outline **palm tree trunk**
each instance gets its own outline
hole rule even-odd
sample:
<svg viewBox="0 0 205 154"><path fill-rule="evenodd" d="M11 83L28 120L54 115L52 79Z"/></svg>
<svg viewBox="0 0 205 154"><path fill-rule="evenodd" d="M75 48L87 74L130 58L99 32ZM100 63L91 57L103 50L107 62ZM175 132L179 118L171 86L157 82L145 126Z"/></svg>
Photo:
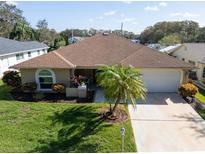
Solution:
<svg viewBox="0 0 205 154"><path fill-rule="evenodd" d="M113 114L115 111L117 107L120 102L121 99L119 95L118 97L113 108L111 113Z"/></svg>
<svg viewBox="0 0 205 154"><path fill-rule="evenodd" d="M109 112L112 113L112 104L110 102L110 107Z"/></svg>

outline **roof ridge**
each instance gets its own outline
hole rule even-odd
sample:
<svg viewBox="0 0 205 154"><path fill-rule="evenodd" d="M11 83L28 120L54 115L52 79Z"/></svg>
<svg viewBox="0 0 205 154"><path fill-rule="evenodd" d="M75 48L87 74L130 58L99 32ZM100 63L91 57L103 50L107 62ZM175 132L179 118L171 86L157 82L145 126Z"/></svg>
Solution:
<svg viewBox="0 0 205 154"><path fill-rule="evenodd" d="M55 51L52 52L59 57L61 59L67 64L72 67L76 67L76 66L66 59L61 55Z"/></svg>

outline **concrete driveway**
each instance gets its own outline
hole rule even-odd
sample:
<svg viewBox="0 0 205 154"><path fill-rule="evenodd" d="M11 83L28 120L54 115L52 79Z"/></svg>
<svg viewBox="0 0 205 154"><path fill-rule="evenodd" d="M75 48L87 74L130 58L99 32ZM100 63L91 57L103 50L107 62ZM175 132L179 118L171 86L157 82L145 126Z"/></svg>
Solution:
<svg viewBox="0 0 205 154"><path fill-rule="evenodd" d="M138 104L136 109L134 110L132 105L128 105L130 115L136 143L137 145L138 152L169 152L192 151L205 151L205 122L195 111L189 104L185 103L181 97L177 94L173 93L150 93L147 97L147 102L144 104Z"/></svg>

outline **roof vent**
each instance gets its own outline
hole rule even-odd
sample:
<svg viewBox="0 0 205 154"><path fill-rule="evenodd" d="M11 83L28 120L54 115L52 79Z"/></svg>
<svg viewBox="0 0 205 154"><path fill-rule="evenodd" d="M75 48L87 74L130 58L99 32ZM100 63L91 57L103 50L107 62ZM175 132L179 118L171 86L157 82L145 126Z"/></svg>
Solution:
<svg viewBox="0 0 205 154"><path fill-rule="evenodd" d="M104 32L103 34L104 36L108 36L110 34L108 32Z"/></svg>

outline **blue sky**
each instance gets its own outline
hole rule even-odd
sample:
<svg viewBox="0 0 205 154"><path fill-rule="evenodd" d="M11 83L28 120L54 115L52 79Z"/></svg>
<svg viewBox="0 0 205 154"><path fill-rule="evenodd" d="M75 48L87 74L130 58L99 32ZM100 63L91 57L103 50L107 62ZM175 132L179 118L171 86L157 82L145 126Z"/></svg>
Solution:
<svg viewBox="0 0 205 154"><path fill-rule="evenodd" d="M205 2L173 2L161 2L157 1L155 2L151 1L131 2L130 1L124 2L78 2L51 2L47 1L43 2L42 1L30 2L13 2L16 3L17 7L23 10L23 14L30 23L34 27L39 19L43 19L45 18L48 22L50 28L55 28L58 32L67 28L84 28L88 29L92 27L92 28L103 29L120 29L120 23L123 22L124 24L124 29L138 33L142 32L147 26L150 26L157 22L162 21L167 21L186 20L184 19L193 20L199 22L201 26L205 26L205 17L204 19L205 11Z"/></svg>

